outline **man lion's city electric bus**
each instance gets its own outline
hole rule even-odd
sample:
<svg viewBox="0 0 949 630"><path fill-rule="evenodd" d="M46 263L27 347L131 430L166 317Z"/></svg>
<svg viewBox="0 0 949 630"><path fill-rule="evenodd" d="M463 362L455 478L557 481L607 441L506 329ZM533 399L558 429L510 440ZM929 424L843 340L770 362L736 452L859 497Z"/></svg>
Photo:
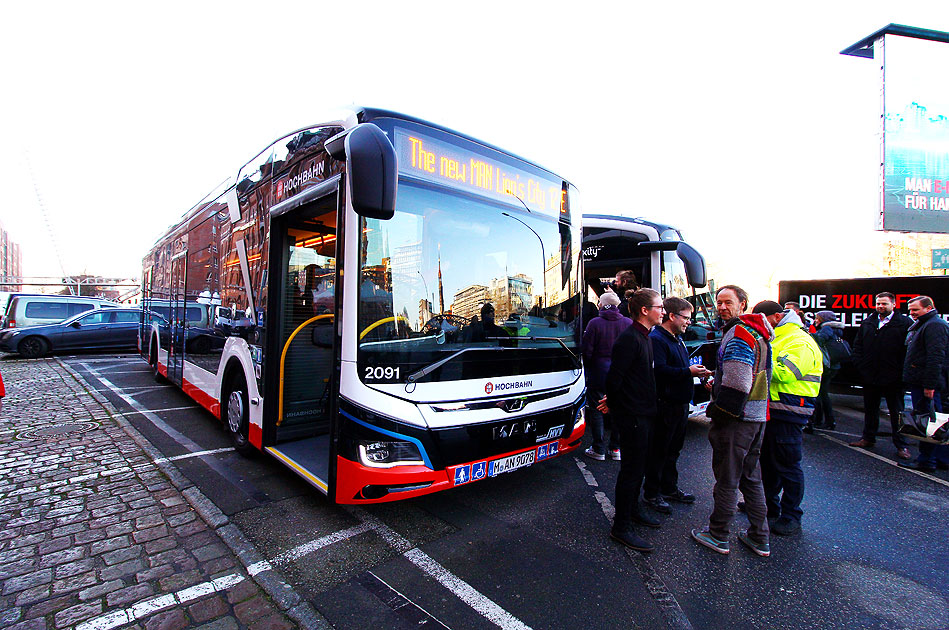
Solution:
<svg viewBox="0 0 949 630"><path fill-rule="evenodd" d="M579 357L581 233L575 188L557 175L489 145L441 127L391 112L359 108L327 123L297 131L274 142L199 203L163 235L144 259L140 351L159 377L172 381L225 424L239 453L265 450L339 504L398 500L481 480L577 449L583 434L584 379Z"/></svg>

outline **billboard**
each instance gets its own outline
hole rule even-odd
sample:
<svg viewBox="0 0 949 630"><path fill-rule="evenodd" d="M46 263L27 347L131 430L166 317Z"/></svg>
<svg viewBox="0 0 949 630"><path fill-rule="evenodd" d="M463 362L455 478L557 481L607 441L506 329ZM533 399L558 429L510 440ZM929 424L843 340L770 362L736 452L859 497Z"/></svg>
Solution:
<svg viewBox="0 0 949 630"><path fill-rule="evenodd" d="M949 65L949 43L899 34L887 33L877 39L873 47L882 53L883 67L881 193L878 229L890 231L949 233L949 82L939 78Z"/></svg>

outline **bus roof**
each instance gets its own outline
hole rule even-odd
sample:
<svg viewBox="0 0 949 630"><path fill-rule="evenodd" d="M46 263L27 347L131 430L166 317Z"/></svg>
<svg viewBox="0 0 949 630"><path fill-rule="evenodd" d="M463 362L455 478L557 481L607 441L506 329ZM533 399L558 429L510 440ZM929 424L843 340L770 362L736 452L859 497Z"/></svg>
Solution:
<svg viewBox="0 0 949 630"><path fill-rule="evenodd" d="M421 119L389 110L362 107L364 108L357 108L356 113L360 122L369 122L374 119L383 117L403 120L420 124L446 132L515 158L530 165L545 171L564 181L570 182L555 172L537 163L501 148L450 128Z"/></svg>
<svg viewBox="0 0 949 630"><path fill-rule="evenodd" d="M645 226L654 229L658 234L662 234L665 230L674 230L678 233L678 229L672 226L655 222L639 217L631 217L616 215L585 213L582 216L585 227L590 220L618 221L616 222L635 224Z"/></svg>

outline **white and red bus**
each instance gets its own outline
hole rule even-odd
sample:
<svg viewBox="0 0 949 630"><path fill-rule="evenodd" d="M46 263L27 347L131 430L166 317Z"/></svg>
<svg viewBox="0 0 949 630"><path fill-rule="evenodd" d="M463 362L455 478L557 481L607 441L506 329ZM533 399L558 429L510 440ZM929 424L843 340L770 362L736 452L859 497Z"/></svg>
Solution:
<svg viewBox="0 0 949 630"><path fill-rule="evenodd" d="M561 177L483 142L423 121L383 110L355 109L329 122L290 133L264 149L169 229L144 258L141 351L160 377L175 383L226 425L238 452L268 452L338 503L390 502L477 481L577 449L583 435L584 380L579 356L581 235L575 188Z"/></svg>

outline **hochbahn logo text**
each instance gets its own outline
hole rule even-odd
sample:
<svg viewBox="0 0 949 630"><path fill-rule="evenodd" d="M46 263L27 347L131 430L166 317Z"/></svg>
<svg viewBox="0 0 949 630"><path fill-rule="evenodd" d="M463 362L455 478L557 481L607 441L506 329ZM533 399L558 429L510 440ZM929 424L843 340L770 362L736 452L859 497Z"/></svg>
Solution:
<svg viewBox="0 0 949 630"><path fill-rule="evenodd" d="M490 394L494 391L507 391L532 387L532 381L527 381L519 381L494 383L488 382L485 386L484 390L486 394Z"/></svg>
<svg viewBox="0 0 949 630"><path fill-rule="evenodd" d="M322 177L324 170L324 162L313 163L309 168L294 176L278 182L277 187L277 198L292 194L293 190L310 180Z"/></svg>

